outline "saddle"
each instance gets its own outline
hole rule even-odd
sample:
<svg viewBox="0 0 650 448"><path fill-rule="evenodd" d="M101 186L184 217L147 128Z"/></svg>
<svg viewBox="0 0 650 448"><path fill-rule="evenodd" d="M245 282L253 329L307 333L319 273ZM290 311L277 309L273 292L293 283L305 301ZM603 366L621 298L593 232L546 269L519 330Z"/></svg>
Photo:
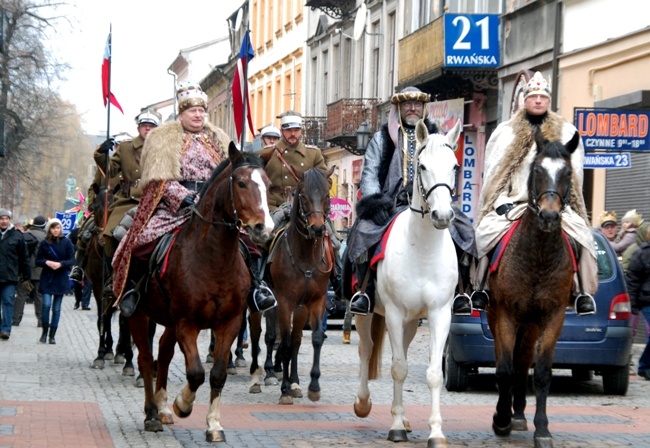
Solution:
<svg viewBox="0 0 650 448"><path fill-rule="evenodd" d="M154 249L149 260L149 272L156 274L158 278L163 278L167 270L169 254L171 249L175 243L177 237L180 232L180 229L176 229L162 236Z"/></svg>

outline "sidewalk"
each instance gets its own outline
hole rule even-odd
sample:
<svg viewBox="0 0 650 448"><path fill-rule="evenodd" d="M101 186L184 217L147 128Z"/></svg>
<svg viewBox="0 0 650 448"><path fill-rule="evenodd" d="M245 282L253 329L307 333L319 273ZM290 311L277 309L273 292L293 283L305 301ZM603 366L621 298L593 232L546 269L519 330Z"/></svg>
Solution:
<svg viewBox="0 0 650 448"><path fill-rule="evenodd" d="M312 404L306 397L312 355L310 333L306 331L301 350L300 378L305 397L292 406L278 406L279 388L265 387L261 394L248 394L248 369L240 368L236 376L230 376L223 392L222 422L228 443L212 444L205 442L205 418L208 410L209 386L207 380L197 393L197 403L191 416L185 420L178 419L161 433L144 433L143 390L133 387L134 378L121 375L122 366L109 363L103 371L90 368L96 351L96 311L72 310L74 298L66 296L56 345L40 344L32 305L27 305L23 321L19 327L13 327L10 341L0 341L0 447L188 447L205 446L228 447L395 447L386 438L391 423L390 406L392 395L388 346L384 352L383 378L370 384L374 407L368 419L358 419L351 408L358 383L357 335L353 333L352 345L341 345L341 331L330 329L322 352L321 367L322 401ZM604 447L645 446L650 438L650 404L649 383L632 374L628 395L624 397L604 396L599 377L577 387L562 377L554 381L549 402L549 420L556 447ZM529 397L527 413L530 430L499 439L491 431L491 420L497 397L490 375L482 375L476 387L465 393L441 392L443 428L450 447L533 447L534 396ZM424 326L419 329L409 355L409 373L404 392L405 408L413 429L406 446L425 446L428 432L430 394L426 384L428 329ZM170 370L169 385L169 403L185 384L183 357L178 349ZM199 349L204 360L210 336L204 331L199 336ZM250 348L244 355L250 362Z"/></svg>

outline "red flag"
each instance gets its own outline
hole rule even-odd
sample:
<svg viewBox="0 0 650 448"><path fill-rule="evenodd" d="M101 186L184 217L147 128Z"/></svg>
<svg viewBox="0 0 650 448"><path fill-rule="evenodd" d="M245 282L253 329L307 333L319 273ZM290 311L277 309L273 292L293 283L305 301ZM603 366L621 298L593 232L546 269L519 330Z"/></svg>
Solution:
<svg viewBox="0 0 650 448"><path fill-rule="evenodd" d="M248 126L254 138L255 135L248 96L247 71L248 62L254 57L254 52L250 40L249 31L247 30L244 36L240 51L236 69L232 85L232 92L234 119L238 140L241 140L244 119L243 115L244 101L245 101L246 107Z"/></svg>
<svg viewBox="0 0 650 448"><path fill-rule="evenodd" d="M115 97L110 91L110 83L111 61L111 33L109 33L106 43L102 67L102 85L104 106L106 107L108 100L123 113L123 109Z"/></svg>

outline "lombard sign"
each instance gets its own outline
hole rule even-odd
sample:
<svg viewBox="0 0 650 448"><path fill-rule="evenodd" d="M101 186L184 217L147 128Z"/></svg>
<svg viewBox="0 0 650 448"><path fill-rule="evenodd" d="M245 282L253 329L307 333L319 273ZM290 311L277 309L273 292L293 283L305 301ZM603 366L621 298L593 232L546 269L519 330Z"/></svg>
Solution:
<svg viewBox="0 0 650 448"><path fill-rule="evenodd" d="M477 169L477 132L465 132L462 146L461 146L463 153L462 168L460 172L459 187L459 200L461 209L468 217L473 222L476 215L476 206L478 199L478 192L476 180L478 176Z"/></svg>
<svg viewBox="0 0 650 448"><path fill-rule="evenodd" d="M500 65L499 38L498 33L499 17L495 14L444 14L444 30L445 48L444 63L445 67L466 67L495 68Z"/></svg>
<svg viewBox="0 0 650 448"><path fill-rule="evenodd" d="M575 124L582 137L585 151L650 151L650 138L648 134L650 121L650 112L644 111L613 109L595 109L575 108Z"/></svg>

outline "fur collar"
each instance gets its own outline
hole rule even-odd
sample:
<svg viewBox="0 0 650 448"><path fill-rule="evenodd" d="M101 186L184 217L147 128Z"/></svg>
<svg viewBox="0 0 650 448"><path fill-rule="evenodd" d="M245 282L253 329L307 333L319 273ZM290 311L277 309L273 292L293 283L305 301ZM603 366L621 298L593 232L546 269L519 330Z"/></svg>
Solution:
<svg viewBox="0 0 650 448"><path fill-rule="evenodd" d="M159 180L182 180L181 167L181 160L183 145L184 130L180 122L168 122L150 131L144 143L141 160L142 172L142 185L145 186L152 181ZM231 140L225 132L207 121L203 131L210 133L212 142L216 150L226 157L228 145Z"/></svg>

